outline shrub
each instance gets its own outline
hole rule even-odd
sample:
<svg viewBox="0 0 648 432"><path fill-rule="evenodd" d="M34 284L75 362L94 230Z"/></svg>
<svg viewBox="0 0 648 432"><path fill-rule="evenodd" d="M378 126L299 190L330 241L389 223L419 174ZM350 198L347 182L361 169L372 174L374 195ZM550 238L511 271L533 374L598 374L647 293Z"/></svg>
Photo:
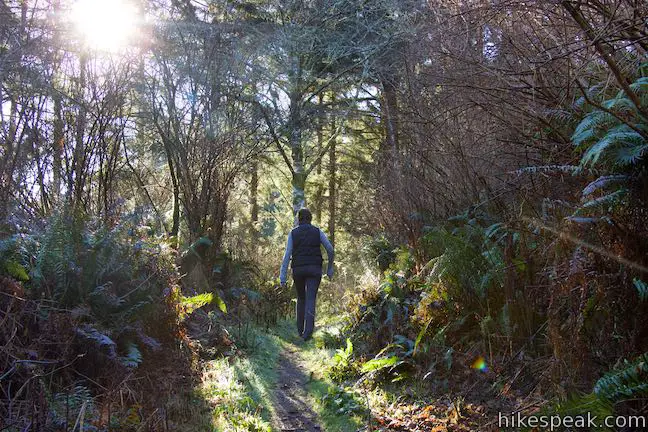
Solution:
<svg viewBox="0 0 648 432"><path fill-rule="evenodd" d="M6 420L30 417L19 407L28 406L36 412L50 413L45 421L53 425L73 424L83 408L87 424L100 424L101 402L94 396L100 391L114 396L117 388L125 391L137 377L156 372L167 360L181 368L184 356L177 350L181 340L179 276L175 266L176 255L163 238L154 237L149 230L141 226L137 215L125 218L114 225L108 225L64 211L49 220L42 231L12 235L0 242L0 269L5 275L0 283L0 308L7 319L0 335L0 342L5 348L0 355L0 369L8 371L3 377L3 384L18 388L28 381L34 383L7 405L2 404L1 416ZM139 392L130 391L131 397L123 407L127 409L137 404L144 406L160 395L155 391L143 393L149 395L135 397ZM100 400L110 405L109 396ZM19 328L21 337L14 337ZM165 355L159 356L164 347Z"/></svg>

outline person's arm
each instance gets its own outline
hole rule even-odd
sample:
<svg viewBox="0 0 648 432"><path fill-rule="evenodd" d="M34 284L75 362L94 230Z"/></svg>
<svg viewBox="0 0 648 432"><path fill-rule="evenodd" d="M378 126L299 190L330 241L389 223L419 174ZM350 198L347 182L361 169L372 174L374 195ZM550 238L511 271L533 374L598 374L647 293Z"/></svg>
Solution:
<svg viewBox="0 0 648 432"><path fill-rule="evenodd" d="M325 234L321 229L320 231L320 241L322 245L323 245L327 252L328 257L328 261L327 276L331 279L333 275L334 255L334 248Z"/></svg>
<svg viewBox="0 0 648 432"><path fill-rule="evenodd" d="M285 251L280 271L280 284L285 285L287 281L287 276L288 266L291 258L293 246L292 241L292 237L291 233L289 233Z"/></svg>

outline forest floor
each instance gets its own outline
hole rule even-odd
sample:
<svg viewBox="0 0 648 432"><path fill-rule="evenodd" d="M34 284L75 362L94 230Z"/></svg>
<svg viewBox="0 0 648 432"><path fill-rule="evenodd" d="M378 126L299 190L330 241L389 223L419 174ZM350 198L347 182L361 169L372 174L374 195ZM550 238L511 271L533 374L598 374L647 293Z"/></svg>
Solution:
<svg viewBox="0 0 648 432"><path fill-rule="evenodd" d="M282 321L275 326L264 330L254 326L232 327L227 330L239 346L225 356L216 353L210 358L210 345L202 341L201 356L202 372L199 385L180 411L185 412L191 410L190 422L175 423L177 430L190 432L235 431L284 432L296 431L356 432L366 423L366 416L329 402L334 397L344 397L345 391L322 374L326 363L332 357L334 350L317 347L315 341L303 342L297 335L292 322ZM344 401L351 400L349 395Z"/></svg>
<svg viewBox="0 0 648 432"><path fill-rule="evenodd" d="M194 395L202 407L201 415L194 418L192 423L177 430L206 431L314 432L401 431L438 432L453 431L496 430L493 423L494 405L444 393L437 395L424 394L416 383L406 387L395 387L390 391L358 382L336 383L325 374L331 364L335 349L326 347L325 337L333 328L321 323L312 340L304 342L298 337L292 321L285 320L265 330L252 326L242 329L233 327L230 332L238 342L240 351L226 356L203 360L202 384Z"/></svg>
<svg viewBox="0 0 648 432"><path fill-rule="evenodd" d="M298 337L293 322L283 321L269 332L275 334L281 344L281 350L276 363L277 379L272 400L274 415L273 422L274 430L282 432L294 431L312 432L325 431L338 432L357 431L364 424L364 418L350 411L342 409L328 402L335 396L340 396L340 388L321 373L333 355L332 351L318 346L317 337L305 343Z"/></svg>

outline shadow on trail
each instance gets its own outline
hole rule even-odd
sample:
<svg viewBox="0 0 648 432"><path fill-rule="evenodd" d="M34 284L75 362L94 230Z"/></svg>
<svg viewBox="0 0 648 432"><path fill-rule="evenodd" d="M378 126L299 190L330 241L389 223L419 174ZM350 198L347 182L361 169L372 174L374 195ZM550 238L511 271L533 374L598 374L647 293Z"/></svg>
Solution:
<svg viewBox="0 0 648 432"><path fill-rule="evenodd" d="M275 421L280 431L318 431L322 430L318 424L317 415L308 402L305 387L310 379L293 359L298 355L295 348L289 347L280 355L277 367L278 377L277 385L273 401L275 404Z"/></svg>

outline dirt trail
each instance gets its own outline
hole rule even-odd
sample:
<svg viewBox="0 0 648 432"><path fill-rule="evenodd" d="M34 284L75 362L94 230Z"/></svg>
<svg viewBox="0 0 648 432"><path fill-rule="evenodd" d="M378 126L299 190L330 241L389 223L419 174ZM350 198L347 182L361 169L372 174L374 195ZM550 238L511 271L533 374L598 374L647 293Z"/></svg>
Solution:
<svg viewBox="0 0 648 432"><path fill-rule="evenodd" d="M300 365L298 348L288 347L281 353L278 363L278 379L274 397L275 418L273 422L277 430L283 432L318 432L322 430L318 423L317 415L309 404L305 387L309 380L308 376Z"/></svg>

